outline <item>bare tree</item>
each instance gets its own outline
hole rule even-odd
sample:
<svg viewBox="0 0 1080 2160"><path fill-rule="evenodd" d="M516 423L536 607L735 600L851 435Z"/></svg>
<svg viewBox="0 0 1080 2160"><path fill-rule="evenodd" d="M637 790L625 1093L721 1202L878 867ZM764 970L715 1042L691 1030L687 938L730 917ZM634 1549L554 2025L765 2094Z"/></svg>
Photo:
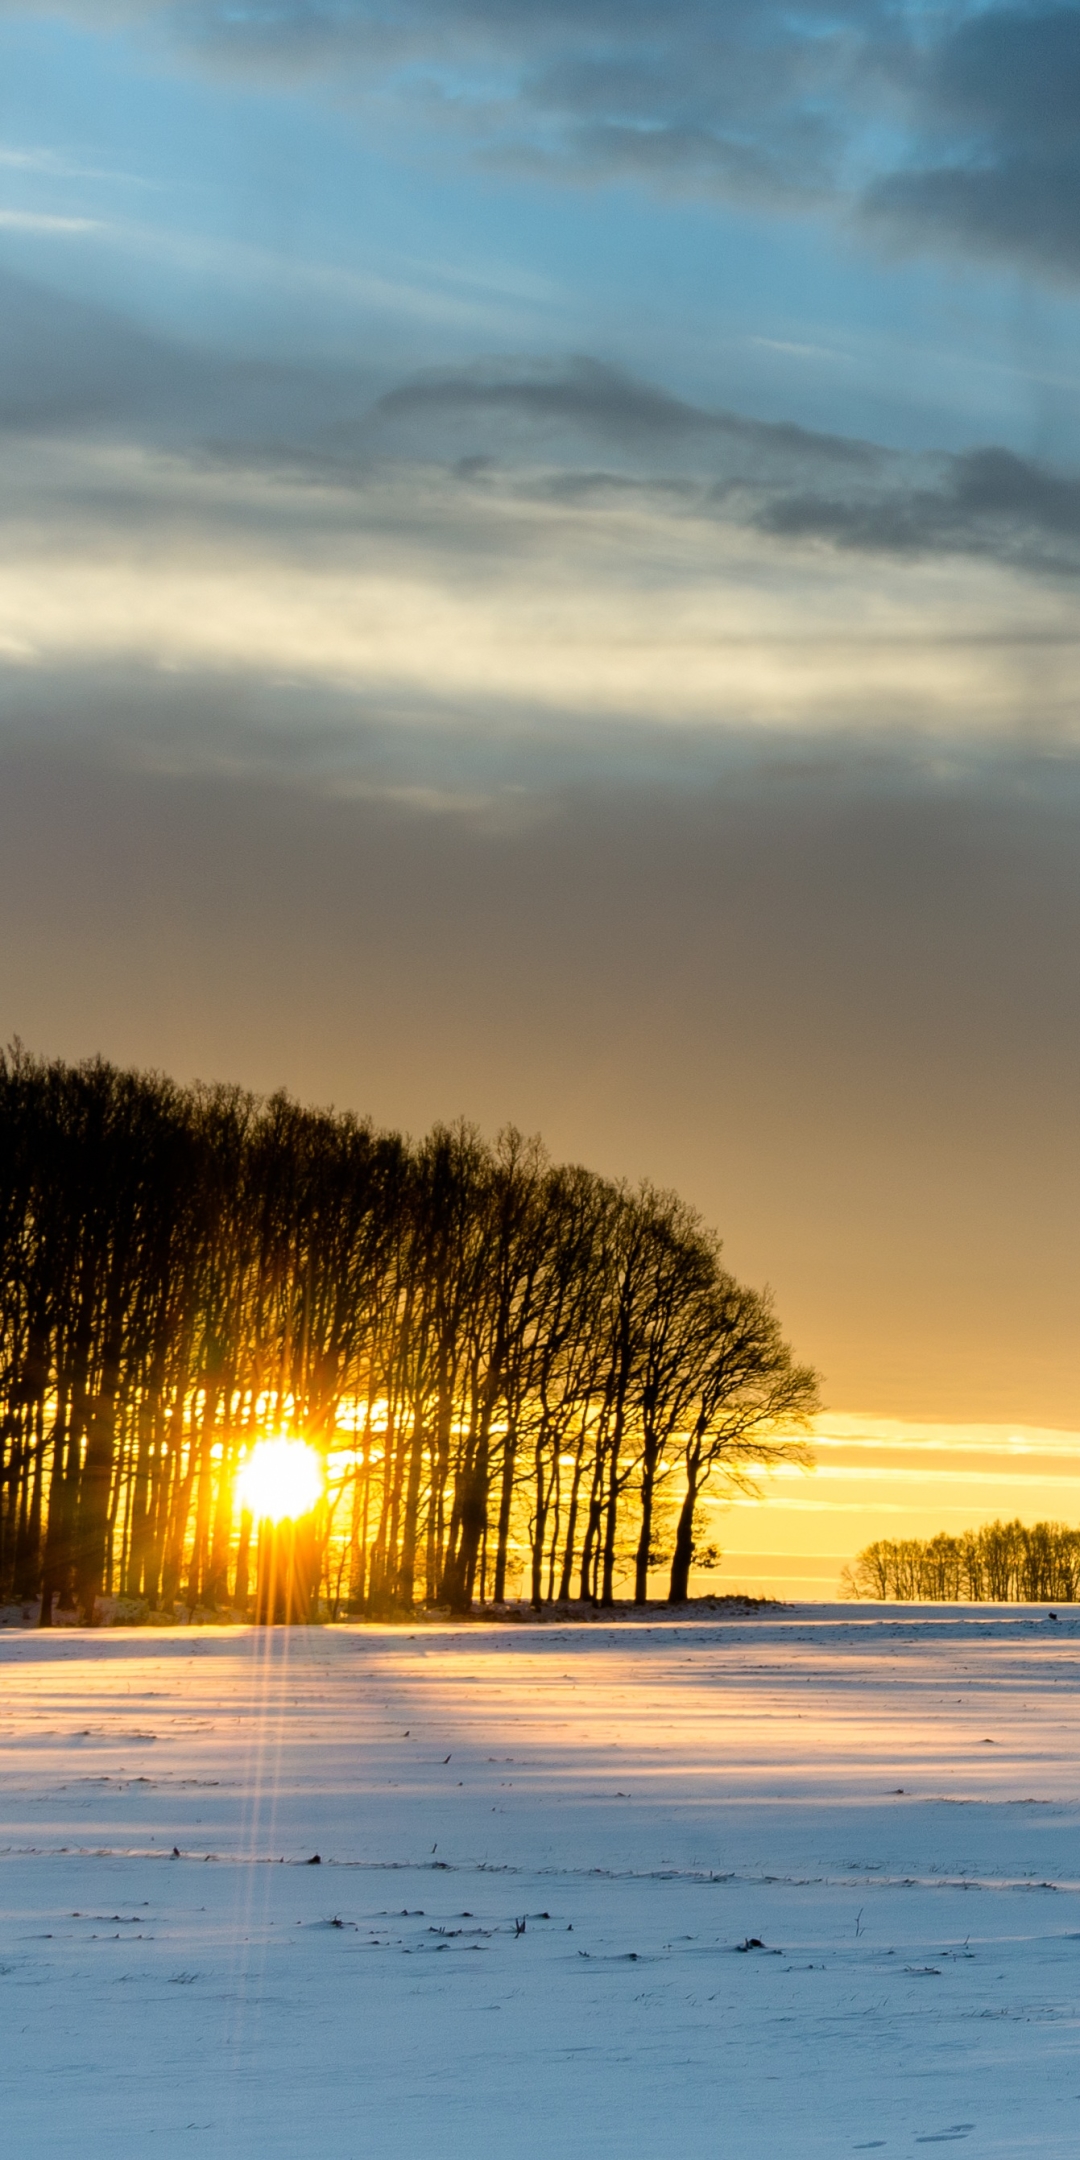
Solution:
<svg viewBox="0 0 1080 2160"><path fill-rule="evenodd" d="M257 1526L236 1507L236 1474L249 1447L263 1435L302 1435L326 1458L326 1498L304 1535L304 1583L337 1611L406 1612L420 1596L460 1611L525 1579L535 1609L572 1591L610 1606L628 1568L638 1601L646 1599L658 1496L685 1480L671 1595L686 1597L697 1503L713 1471L730 1481L800 1448L791 1435L814 1401L812 1375L794 1366L767 1303L721 1272L716 1239L675 1195L614 1184L581 1167L552 1166L539 1142L508 1129L491 1147L470 1126L439 1127L417 1147L354 1118L228 1087L179 1089L164 1076L36 1060L17 1045L0 1059L0 1591L95 1620L117 1594L149 1609L247 1610L259 1579ZM1030 1550L1025 1580L1050 1581L1049 1562ZM1001 1571L990 1550L975 1557L988 1583Z"/></svg>

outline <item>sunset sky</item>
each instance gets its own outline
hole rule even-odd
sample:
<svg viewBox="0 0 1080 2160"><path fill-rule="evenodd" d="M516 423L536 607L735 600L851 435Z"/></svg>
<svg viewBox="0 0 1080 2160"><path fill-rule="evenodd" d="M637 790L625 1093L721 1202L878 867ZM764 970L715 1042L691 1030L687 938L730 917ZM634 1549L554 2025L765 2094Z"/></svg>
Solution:
<svg viewBox="0 0 1080 2160"><path fill-rule="evenodd" d="M731 1268L774 1289L786 1330L824 1377L819 1470L715 1525L741 1581L791 1578L819 1596L869 1536L962 1527L1001 1512L1078 1518L1080 738L1080 12L1073 8L757 0L334 0L0 6L0 59L0 1031L48 1054L106 1056L351 1106L414 1132L453 1115L542 1131L554 1154L677 1188L722 1230Z"/></svg>

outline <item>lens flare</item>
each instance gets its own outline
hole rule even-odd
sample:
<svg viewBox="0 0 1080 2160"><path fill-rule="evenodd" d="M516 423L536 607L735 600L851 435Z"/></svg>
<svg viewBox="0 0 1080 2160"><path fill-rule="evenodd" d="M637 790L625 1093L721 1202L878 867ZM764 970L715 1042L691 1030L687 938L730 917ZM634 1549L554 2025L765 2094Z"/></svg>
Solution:
<svg viewBox="0 0 1080 2160"><path fill-rule="evenodd" d="M305 1442L277 1439L258 1442L241 1469L237 1482L237 1493L241 1506L259 1521L283 1522L303 1516L314 1508L323 1491L322 1463L317 1452Z"/></svg>

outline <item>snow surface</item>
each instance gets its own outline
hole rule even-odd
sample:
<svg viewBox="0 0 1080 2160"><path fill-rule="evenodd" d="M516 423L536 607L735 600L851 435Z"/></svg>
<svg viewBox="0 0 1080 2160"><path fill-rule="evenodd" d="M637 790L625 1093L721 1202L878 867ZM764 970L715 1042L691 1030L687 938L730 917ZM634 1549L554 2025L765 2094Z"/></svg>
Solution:
<svg viewBox="0 0 1080 2160"><path fill-rule="evenodd" d="M0 1778L3 1794L0 2135L4 2152L84 2160L300 2160L456 2160L757 2155L797 2160L950 2141L980 2155L1075 2155L1080 2145L1080 1764L1080 1611L810 1606L705 1624L318 1630L304 1636L216 1630L0 1636Z"/></svg>

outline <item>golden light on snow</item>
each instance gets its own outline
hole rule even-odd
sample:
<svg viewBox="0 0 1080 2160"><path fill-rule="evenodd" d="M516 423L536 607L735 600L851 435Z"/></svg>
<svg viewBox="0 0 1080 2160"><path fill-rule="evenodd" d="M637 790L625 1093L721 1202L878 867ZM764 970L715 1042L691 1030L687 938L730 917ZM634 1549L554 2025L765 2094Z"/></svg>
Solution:
<svg viewBox="0 0 1080 2160"><path fill-rule="evenodd" d="M237 1483L237 1493L241 1506L259 1521L279 1522L298 1518L310 1512L323 1494L323 1474L320 1458L315 1449L304 1442L279 1438L258 1442L240 1471Z"/></svg>

